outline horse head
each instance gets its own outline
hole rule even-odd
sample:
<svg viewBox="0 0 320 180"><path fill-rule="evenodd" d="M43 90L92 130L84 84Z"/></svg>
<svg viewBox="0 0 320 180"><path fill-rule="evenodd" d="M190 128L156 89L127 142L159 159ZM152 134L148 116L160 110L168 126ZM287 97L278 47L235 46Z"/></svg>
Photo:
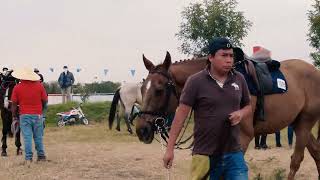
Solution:
<svg viewBox="0 0 320 180"><path fill-rule="evenodd" d="M13 70L10 70L5 73L6 74L1 74L0 89L0 108L2 108L6 106L7 105L5 104L10 102L5 102L6 97L10 100L12 92L14 87L19 81L19 80L12 76L12 74Z"/></svg>
<svg viewBox="0 0 320 180"><path fill-rule="evenodd" d="M154 137L154 134L157 129L158 123L165 123L167 118L170 113L174 113L178 102L177 95L175 87L175 83L171 71L170 73L171 59L171 55L167 52L166 56L162 64L155 65L143 55L143 61L145 66L149 73L146 79L143 83L141 88L142 96L142 106L140 114L137 119L136 128L136 132L140 140L141 141L148 144L151 143Z"/></svg>

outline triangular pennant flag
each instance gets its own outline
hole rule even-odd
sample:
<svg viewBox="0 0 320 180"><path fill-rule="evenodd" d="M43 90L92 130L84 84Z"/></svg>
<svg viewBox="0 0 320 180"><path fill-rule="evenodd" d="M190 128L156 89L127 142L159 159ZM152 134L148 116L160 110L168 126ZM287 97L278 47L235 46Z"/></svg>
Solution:
<svg viewBox="0 0 320 180"><path fill-rule="evenodd" d="M131 69L130 71L132 76L136 75L135 74L135 69Z"/></svg>

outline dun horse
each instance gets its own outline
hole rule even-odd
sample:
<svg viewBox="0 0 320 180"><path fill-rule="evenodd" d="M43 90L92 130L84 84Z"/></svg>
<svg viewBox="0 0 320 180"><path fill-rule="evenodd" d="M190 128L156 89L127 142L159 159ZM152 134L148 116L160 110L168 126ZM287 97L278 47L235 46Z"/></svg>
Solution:
<svg viewBox="0 0 320 180"><path fill-rule="evenodd" d="M241 128L240 139L243 150L246 151L250 142L254 136L260 134L273 133L284 128L293 123L296 136L296 143L291 161L288 179L293 180L296 173L297 172L304 157L304 151L306 146L315 161L319 174L320 172L320 139L315 139L310 130L320 118L320 99L319 95L320 89L320 71L313 66L301 60L294 59L282 61L280 69L287 79L288 91L282 94L276 94L265 96L264 104L265 116L265 121L254 120L253 117L242 120L240 126ZM172 64L170 54L167 52L164 62L156 66L149 60L143 56L145 66L149 72L147 78L142 87L143 104L141 112L156 112L153 114L167 114L174 113L178 104L178 99L182 89L188 77L193 74L205 68L206 64L207 58L189 60ZM137 120L136 129L137 134L140 140L146 143L151 143L154 137L154 121L157 117L150 114L141 114ZM177 94L178 98L166 87L173 83ZM254 112L257 100L256 96L251 96L251 104Z"/></svg>
<svg viewBox="0 0 320 180"><path fill-rule="evenodd" d="M120 132L120 119L124 117L129 132L132 134L132 131L129 120L131 115L132 109L136 102L140 106L142 102L141 91L142 82L137 82L139 83L127 83L122 85L115 93L112 102L109 114L109 129L111 129L113 124L114 119L116 116L117 120L117 125L116 129ZM117 107L119 103L119 108L117 112Z"/></svg>
<svg viewBox="0 0 320 180"><path fill-rule="evenodd" d="M10 110L11 102L10 102L12 91L18 80L12 76L11 75L12 71L10 71L6 74L2 74L1 80L0 95L0 107L1 111L2 127L3 125L2 132L2 140L1 138L2 144L2 149L1 156L7 156L7 150L6 152L7 146L7 137L10 133L11 135L12 116L11 109ZM17 155L21 155L22 154L20 137L20 129L16 132L15 137L15 144L17 148L17 152L16 150Z"/></svg>

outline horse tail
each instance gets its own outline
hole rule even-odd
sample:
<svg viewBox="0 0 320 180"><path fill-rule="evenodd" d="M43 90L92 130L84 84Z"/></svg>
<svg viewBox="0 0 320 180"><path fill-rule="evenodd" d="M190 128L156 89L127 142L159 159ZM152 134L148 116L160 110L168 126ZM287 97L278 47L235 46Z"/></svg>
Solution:
<svg viewBox="0 0 320 180"><path fill-rule="evenodd" d="M112 129L113 122L115 117L117 107L120 97L120 89L121 88L117 89L115 93L112 101L110 110L109 115L109 129Z"/></svg>

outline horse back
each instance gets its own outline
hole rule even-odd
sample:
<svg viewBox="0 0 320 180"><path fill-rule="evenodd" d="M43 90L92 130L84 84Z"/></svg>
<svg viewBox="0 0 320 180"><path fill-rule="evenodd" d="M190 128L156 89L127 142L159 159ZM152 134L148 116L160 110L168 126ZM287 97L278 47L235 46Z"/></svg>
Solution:
<svg viewBox="0 0 320 180"><path fill-rule="evenodd" d="M294 59L289 60L281 61L281 65L280 69L284 75L287 81L288 89L286 93L280 94L274 94L265 96L265 101L264 105L265 111L265 121L261 122L256 120L257 124L255 126L255 133L272 133L276 131L285 127L294 122L297 117L302 115L315 116L320 117L320 111L319 109L320 105L320 99L317 94L317 92L320 92L320 71L318 70L312 65L302 60ZM252 102L253 107L256 102ZM255 100L255 97L251 98Z"/></svg>

